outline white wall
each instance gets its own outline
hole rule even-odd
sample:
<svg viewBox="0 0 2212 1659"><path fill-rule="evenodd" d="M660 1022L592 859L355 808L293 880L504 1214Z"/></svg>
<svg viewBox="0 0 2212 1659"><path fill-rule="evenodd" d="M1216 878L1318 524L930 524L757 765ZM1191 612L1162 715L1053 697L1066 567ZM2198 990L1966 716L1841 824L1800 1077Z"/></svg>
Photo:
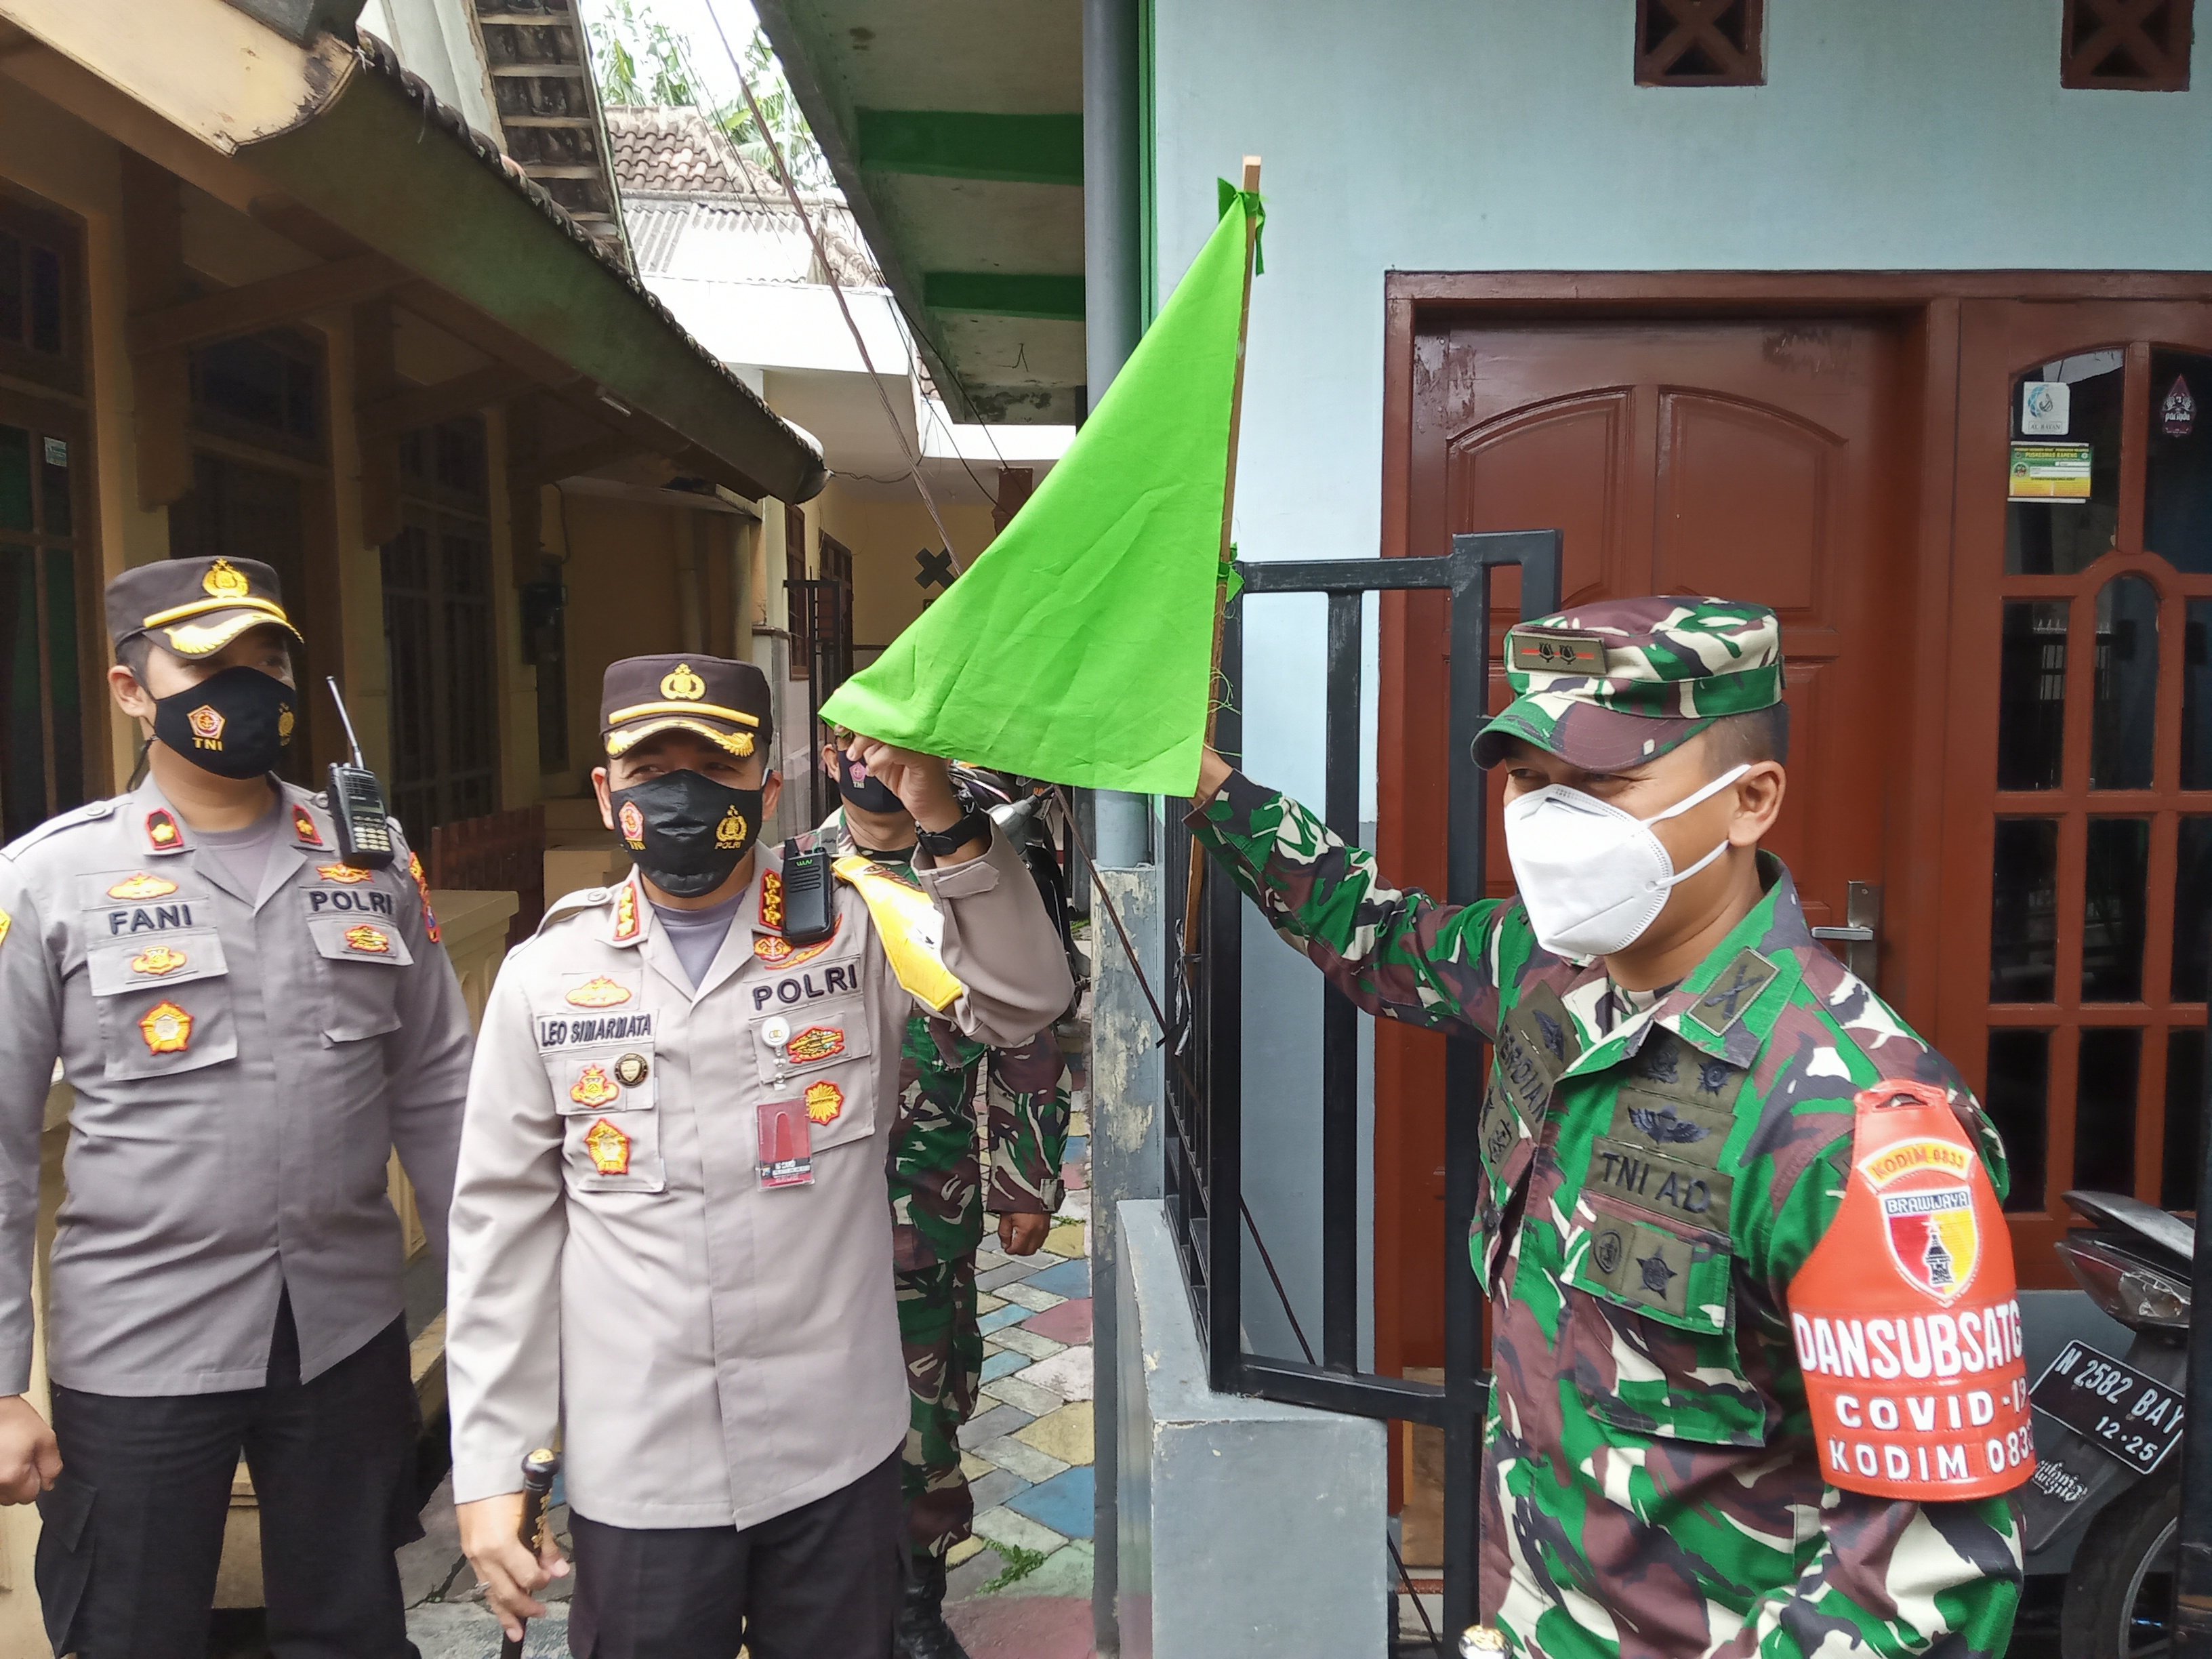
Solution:
<svg viewBox="0 0 2212 1659"><path fill-rule="evenodd" d="M1264 156L1267 274L1254 283L1235 535L1245 558L1371 556L1379 527L1383 276L1386 270L2088 267L2198 270L2212 264L2212 88L2181 94L2063 91L2058 85L2059 0L1767 0L1766 86L1755 88L1637 88L1632 76L1634 0L1152 0L1158 280L1170 289L1213 227L1217 176L1232 176L1243 153ZM1247 928L1246 1139L1254 1209L1313 1331L1317 1322L1316 975L1253 922ZM1248 620L1247 755L1254 775L1317 802L1322 787L1320 605L1280 600ZM1256 1262L1246 1274L1248 1325L1261 1346L1293 1352ZM1375 812L1370 761L1362 817ZM1272 1102L1282 1134L1261 1127Z"/></svg>
<svg viewBox="0 0 2212 1659"><path fill-rule="evenodd" d="M471 127L498 143L501 139L482 48L471 21L468 0L366 0L357 26L394 48L406 69L423 80L443 102L457 109Z"/></svg>

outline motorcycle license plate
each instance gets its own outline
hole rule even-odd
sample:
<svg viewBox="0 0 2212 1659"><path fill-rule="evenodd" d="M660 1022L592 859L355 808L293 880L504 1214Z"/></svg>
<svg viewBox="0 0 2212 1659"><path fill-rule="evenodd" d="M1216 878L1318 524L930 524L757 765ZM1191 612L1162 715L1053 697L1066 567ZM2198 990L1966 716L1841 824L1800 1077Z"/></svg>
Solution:
<svg viewBox="0 0 2212 1659"><path fill-rule="evenodd" d="M2072 1340L2038 1380L2030 1393L2030 1405L2059 1420L2138 1474L2151 1474L2181 1437L2184 1405L2182 1395L2079 1340Z"/></svg>

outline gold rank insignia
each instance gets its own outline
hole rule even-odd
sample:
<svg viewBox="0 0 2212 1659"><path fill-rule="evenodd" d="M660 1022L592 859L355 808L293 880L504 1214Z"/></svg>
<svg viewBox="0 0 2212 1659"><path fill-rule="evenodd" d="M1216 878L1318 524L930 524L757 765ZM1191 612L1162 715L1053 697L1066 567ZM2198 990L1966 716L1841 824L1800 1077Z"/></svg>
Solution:
<svg viewBox="0 0 2212 1659"><path fill-rule="evenodd" d="M167 810L156 809L147 813L146 831L150 844L157 850L169 850L180 845L181 836L173 816Z"/></svg>
<svg viewBox="0 0 2212 1659"><path fill-rule="evenodd" d="M349 950L359 953L384 955L391 952L391 937L382 930L363 923L347 930L343 937Z"/></svg>
<svg viewBox="0 0 2212 1659"><path fill-rule="evenodd" d="M210 598L228 599L243 599L250 595L249 580L225 559L218 557L203 577L203 589Z"/></svg>
<svg viewBox="0 0 2212 1659"><path fill-rule="evenodd" d="M569 1091L571 1099L580 1104L592 1108L604 1105L619 1097L620 1090L600 1064L594 1062L585 1065Z"/></svg>
<svg viewBox="0 0 2212 1659"><path fill-rule="evenodd" d="M716 825L715 840L718 848L736 848L744 845L749 830L748 823L733 805L726 809L725 817Z"/></svg>
<svg viewBox="0 0 2212 1659"><path fill-rule="evenodd" d="M188 1048L194 1017L173 1001L164 1000L150 1010L137 1023L150 1054L182 1053Z"/></svg>
<svg viewBox="0 0 2212 1659"><path fill-rule="evenodd" d="M571 988L566 994L566 1000L572 1005L583 1007L605 1007L620 1005L631 1000L632 994L629 988L608 976L603 975L595 976Z"/></svg>
<svg viewBox="0 0 2212 1659"><path fill-rule="evenodd" d="M677 667L661 680L659 688L664 696L673 700L698 701L704 697L706 688L704 681L690 667L687 662L679 662Z"/></svg>
<svg viewBox="0 0 2212 1659"><path fill-rule="evenodd" d="M790 1037L786 1050L788 1058L794 1062L806 1063L830 1058L842 1054L846 1048L846 1035L841 1028L824 1025L805 1027Z"/></svg>
<svg viewBox="0 0 2212 1659"><path fill-rule="evenodd" d="M626 942L636 937L641 930L635 889L633 884L626 879L617 891L617 921L613 937L616 942Z"/></svg>
<svg viewBox="0 0 2212 1659"><path fill-rule="evenodd" d="M134 957L129 965L132 972L150 976L164 976L187 964L188 954L164 945L156 945Z"/></svg>
<svg viewBox="0 0 2212 1659"><path fill-rule="evenodd" d="M203 705L189 712L186 717L196 747L220 751L222 747L222 737L227 723L224 716L210 705Z"/></svg>
<svg viewBox="0 0 2212 1659"><path fill-rule="evenodd" d="M371 881L374 878L373 872L340 864L316 866L316 873L321 879L348 884L356 884Z"/></svg>
<svg viewBox="0 0 2212 1659"><path fill-rule="evenodd" d="M313 817L304 806L295 803L291 809L292 822L296 839L302 844L318 847L325 845Z"/></svg>
<svg viewBox="0 0 2212 1659"><path fill-rule="evenodd" d="M779 872L770 869L763 874L759 913L761 923L767 927L781 930L784 918L783 884Z"/></svg>
<svg viewBox="0 0 2212 1659"><path fill-rule="evenodd" d="M432 943L441 942L441 935L440 926L429 899L427 878L419 856L410 849L409 855L409 870L417 886L421 898L427 935Z"/></svg>
<svg viewBox="0 0 2212 1659"><path fill-rule="evenodd" d="M826 1125L836 1120L842 1112L844 1098L842 1092L836 1084L824 1079L811 1084L805 1091L803 1098L807 1117L813 1124Z"/></svg>
<svg viewBox="0 0 2212 1659"><path fill-rule="evenodd" d="M583 1138L583 1144L597 1174L603 1176L624 1176L629 1172L630 1138L605 1118L596 1121Z"/></svg>
<svg viewBox="0 0 2212 1659"><path fill-rule="evenodd" d="M634 850L642 850L644 829L642 814L635 801L624 801L618 815L618 824L626 844Z"/></svg>
<svg viewBox="0 0 2212 1659"><path fill-rule="evenodd" d="M615 1076L624 1087L634 1087L641 1083L648 1074L648 1063L642 1054L633 1052L625 1054L619 1057L615 1065Z"/></svg>
<svg viewBox="0 0 2212 1659"><path fill-rule="evenodd" d="M117 900L140 901L164 896L179 891L178 884L146 872L137 872L112 885L106 890L107 896Z"/></svg>

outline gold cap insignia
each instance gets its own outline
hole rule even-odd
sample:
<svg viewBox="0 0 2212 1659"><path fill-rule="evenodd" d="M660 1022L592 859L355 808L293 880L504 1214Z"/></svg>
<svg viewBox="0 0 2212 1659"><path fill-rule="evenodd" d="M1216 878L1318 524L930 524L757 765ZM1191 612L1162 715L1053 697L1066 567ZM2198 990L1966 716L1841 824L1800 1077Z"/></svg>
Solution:
<svg viewBox="0 0 2212 1659"><path fill-rule="evenodd" d="M738 848L744 844L750 829L746 820L733 805L726 810L725 817L717 825L715 834L716 846L722 848Z"/></svg>
<svg viewBox="0 0 2212 1659"><path fill-rule="evenodd" d="M623 1176L629 1173L630 1138L605 1119L601 1117L583 1137L583 1145L592 1161L595 1172L602 1176Z"/></svg>
<svg viewBox="0 0 2212 1659"><path fill-rule="evenodd" d="M134 973L153 976L164 976L187 964L187 954L167 946L157 945L135 957L128 965Z"/></svg>
<svg viewBox="0 0 2212 1659"><path fill-rule="evenodd" d="M836 1083L822 1080L808 1085L803 1096L806 1116L813 1124L826 1125L841 1115L844 1099L842 1091Z"/></svg>
<svg viewBox="0 0 2212 1659"><path fill-rule="evenodd" d="M696 701L703 698L706 690L705 683L690 667L689 663L681 663L660 681L659 689L663 696L673 700Z"/></svg>
<svg viewBox="0 0 2212 1659"><path fill-rule="evenodd" d="M188 1048L193 1021L192 1015L172 1001L163 1000L137 1022L150 1054L182 1053Z"/></svg>
<svg viewBox="0 0 2212 1659"><path fill-rule="evenodd" d="M109 897L119 900L134 901L165 896L179 890L176 883L144 872L137 872L115 884L106 890Z"/></svg>
<svg viewBox="0 0 2212 1659"><path fill-rule="evenodd" d="M588 980L569 990L566 994L566 1000L574 1006L586 1007L604 1007L616 1006L630 1001L632 994L629 989L603 974Z"/></svg>
<svg viewBox="0 0 2212 1659"><path fill-rule="evenodd" d="M620 1091L600 1064L592 1063L585 1066L569 1091L571 1100L591 1108L604 1105L618 1097Z"/></svg>
<svg viewBox="0 0 2212 1659"><path fill-rule="evenodd" d="M250 595L250 584L247 578L225 559L217 558L204 575L203 589L210 597L220 599L243 599Z"/></svg>

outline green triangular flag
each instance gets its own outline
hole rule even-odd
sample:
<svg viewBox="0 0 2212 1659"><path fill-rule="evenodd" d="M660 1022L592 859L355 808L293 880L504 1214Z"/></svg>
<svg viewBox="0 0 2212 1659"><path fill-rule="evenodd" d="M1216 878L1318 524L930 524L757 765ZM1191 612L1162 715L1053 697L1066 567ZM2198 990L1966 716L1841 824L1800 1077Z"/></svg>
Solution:
<svg viewBox="0 0 2212 1659"><path fill-rule="evenodd" d="M1006 528L936 602L823 706L823 719L890 742L980 765L1077 786L1181 796L1194 791L1206 718L1235 371L1244 292L1248 221L1257 198L1235 193L1213 234L1064 455Z"/></svg>

